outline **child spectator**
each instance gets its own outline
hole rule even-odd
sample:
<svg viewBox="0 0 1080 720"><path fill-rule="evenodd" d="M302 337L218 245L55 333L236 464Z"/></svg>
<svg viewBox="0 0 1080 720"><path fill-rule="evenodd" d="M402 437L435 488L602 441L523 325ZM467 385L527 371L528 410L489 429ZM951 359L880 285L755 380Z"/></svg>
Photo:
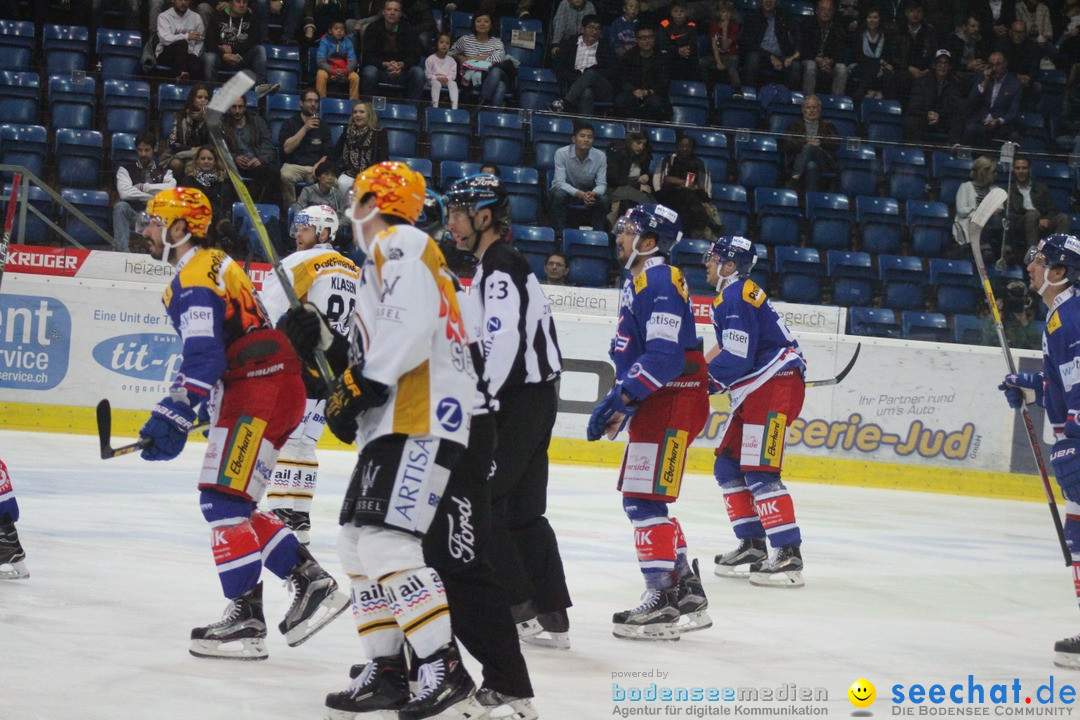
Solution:
<svg viewBox="0 0 1080 720"><path fill-rule="evenodd" d="M343 227L348 224L348 219L345 214L347 203L346 199L347 195L337 187L338 171L334 163L328 160L323 160L315 169L316 182L303 188L292 207L295 213L299 213L303 209L315 205L327 205L335 209L338 215L339 225Z"/></svg>
<svg viewBox="0 0 1080 720"><path fill-rule="evenodd" d="M623 14L612 23L611 30L613 39L613 48L617 58L621 58L627 50L636 45L635 31L638 23L638 15L640 11L640 5L638 0L625 0L623 6Z"/></svg>
<svg viewBox="0 0 1080 720"><path fill-rule="evenodd" d="M738 69L739 54L738 49L738 36L740 28L734 17L734 7L731 0L721 0L718 9L718 17L710 22L709 29L710 42L712 55L711 59L704 57L700 60L706 69L707 79L710 85L719 81L719 76L723 76L733 88L736 95L742 95L741 81Z"/></svg>
<svg viewBox="0 0 1080 720"><path fill-rule="evenodd" d="M350 100L355 100L359 98L360 77L357 71L357 56L351 39L345 37L345 23L341 20L334 20L331 24L329 31L320 41L316 55L316 62L318 69L316 75L316 90L321 98L326 98L328 81L338 84L348 83Z"/></svg>
<svg viewBox="0 0 1080 720"><path fill-rule="evenodd" d="M430 87L432 106L438 108L441 90L445 86L448 90L452 109L457 109L459 94L458 86L455 79L457 75L457 64L454 58L448 54L450 49L452 38L449 33L441 32L437 37L435 45L435 53L428 56L425 65L425 75Z"/></svg>

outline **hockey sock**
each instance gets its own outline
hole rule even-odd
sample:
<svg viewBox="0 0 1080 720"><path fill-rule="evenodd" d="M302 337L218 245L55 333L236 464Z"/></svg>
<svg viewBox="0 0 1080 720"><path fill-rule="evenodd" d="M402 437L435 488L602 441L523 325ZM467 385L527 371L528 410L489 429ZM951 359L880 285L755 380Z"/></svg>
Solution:
<svg viewBox="0 0 1080 720"><path fill-rule="evenodd" d="M293 497L293 509L297 511L310 514L313 496L317 485L318 473L318 462L314 463L303 463L299 479L294 476L292 491Z"/></svg>
<svg viewBox="0 0 1080 720"><path fill-rule="evenodd" d="M251 514L251 525L260 543L262 564L280 578L285 579L300 561L299 544L294 534L273 514L257 510Z"/></svg>
<svg viewBox="0 0 1080 720"><path fill-rule="evenodd" d="M399 571L379 578L379 583L385 591L396 621L419 658L427 657L452 640L449 610L444 587L438 573L429 566L415 569Z"/></svg>
<svg viewBox="0 0 1080 720"><path fill-rule="evenodd" d="M676 518L672 517L671 521L674 527L674 538L676 554L676 568L680 578L688 576L692 574L692 570L688 561L688 556L687 541L680 524Z"/></svg>
<svg viewBox="0 0 1080 720"><path fill-rule="evenodd" d="M652 500L623 496L623 507L634 528L635 546L641 571L645 578L647 587L655 589L666 589L673 586L676 562L676 526L668 517L668 503Z"/></svg>
<svg viewBox="0 0 1080 720"><path fill-rule="evenodd" d="M801 544L801 534L795 518L793 503L789 494L777 473L754 471L746 473L747 482L753 495L755 509L772 547L783 547Z"/></svg>
<svg viewBox="0 0 1080 720"><path fill-rule="evenodd" d="M351 590L354 618L365 656L371 658L395 655L400 652L404 642L404 636L395 620L387 594L381 585L365 576L351 576Z"/></svg>
<svg viewBox="0 0 1080 720"><path fill-rule="evenodd" d="M765 538L765 531L754 507L753 496L748 487L737 459L725 455L717 455L714 464L714 475L724 495L725 508L737 539Z"/></svg>
<svg viewBox="0 0 1080 720"><path fill-rule="evenodd" d="M246 520L230 525L219 525L211 524L211 532L213 553L224 595L230 599L238 598L250 591L257 584L261 571L260 548L259 540L250 523Z"/></svg>
<svg viewBox="0 0 1080 720"><path fill-rule="evenodd" d="M19 521L19 510L18 505L8 471L2 460L0 463L0 520L10 519L12 523Z"/></svg>
<svg viewBox="0 0 1080 720"><path fill-rule="evenodd" d="M291 460L279 459L273 471L267 491L267 507L272 510L283 509L293 509L294 503L294 498L292 494L294 479L299 483L301 478L302 468L295 466Z"/></svg>

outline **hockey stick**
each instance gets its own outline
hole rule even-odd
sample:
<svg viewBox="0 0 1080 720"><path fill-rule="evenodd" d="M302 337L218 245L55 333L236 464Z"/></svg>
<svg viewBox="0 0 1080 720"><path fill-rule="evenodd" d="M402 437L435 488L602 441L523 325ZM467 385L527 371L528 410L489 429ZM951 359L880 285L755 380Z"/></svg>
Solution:
<svg viewBox="0 0 1080 720"><path fill-rule="evenodd" d="M236 101L256 84L255 74L248 70L240 70L214 96L207 108L206 115L206 124L213 143L224 164L231 183L247 211L265 254L289 300L290 308L300 307L300 302L275 250L253 200L241 177L231 153L226 143L221 126L222 117ZM317 368L327 387L335 377L323 351L317 346L314 351Z"/></svg>
<svg viewBox="0 0 1080 720"><path fill-rule="evenodd" d="M150 446L153 441L149 438L141 438L136 442L115 448L111 447L111 406L109 401L106 399L99 402L96 409L96 414L101 454L101 458L105 460L139 451ZM187 433L204 430L208 427L208 423L195 423Z"/></svg>
<svg viewBox="0 0 1080 720"><path fill-rule="evenodd" d="M0 282L2 282L3 274L8 258L8 251L13 230L14 220L18 202L22 178L22 174L16 171L13 175L11 189L11 193L6 213L3 231L3 236L0 240Z"/></svg>
<svg viewBox="0 0 1080 720"><path fill-rule="evenodd" d="M969 236L969 242L980 277L984 292L995 326L997 337L1005 358L1009 374L1017 374L1016 365L1006 338L1003 323L990 282L982 255L980 243L982 230L993 214L1003 206L1007 199L1007 193L999 188L994 188L986 196L971 217ZM1065 538L1062 524L1037 435L1027 405L1022 403L1020 410L1031 450L1042 480L1052 518L1067 567L1072 565L1072 558Z"/></svg>
<svg viewBox="0 0 1080 720"><path fill-rule="evenodd" d="M849 373L852 369L859 355L861 348L861 343L858 343L854 352L847 365L842 369L838 375L832 378L806 381L805 384L806 387L818 387L839 384Z"/></svg>

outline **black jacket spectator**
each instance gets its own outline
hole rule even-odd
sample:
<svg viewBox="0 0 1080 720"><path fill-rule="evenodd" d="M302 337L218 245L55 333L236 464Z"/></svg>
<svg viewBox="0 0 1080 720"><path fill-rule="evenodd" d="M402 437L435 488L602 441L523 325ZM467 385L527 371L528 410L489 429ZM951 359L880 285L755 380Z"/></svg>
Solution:
<svg viewBox="0 0 1080 720"><path fill-rule="evenodd" d="M960 81L953 72L948 58L942 57L938 62L945 64L943 68L916 80L905 107L904 128L904 139L913 142L936 141L950 144L959 142L964 118L963 106L965 97ZM936 119L932 123L930 113L935 113Z"/></svg>
<svg viewBox="0 0 1080 720"><path fill-rule="evenodd" d="M968 7L968 13L974 15L979 18L984 35L990 38L1004 38L1007 34L1008 30L1012 23L1016 19L1015 4L1014 0L1001 0L998 18L994 18L990 0L974 0Z"/></svg>
<svg viewBox="0 0 1080 720"><path fill-rule="evenodd" d="M559 47L559 51L553 59L553 69L562 86L565 93L582 74L574 68L578 42L582 34L577 34L564 40ZM605 33L601 33L598 42L595 70L610 83L615 83L620 70L618 61L611 45Z"/></svg>
<svg viewBox="0 0 1080 720"><path fill-rule="evenodd" d="M314 166L322 159L330 156L333 145L329 125L321 122L317 128L309 129L297 147L290 153L285 153L283 145L279 148L281 154L282 162L302 166ZM284 121L279 132L279 138L282 142L298 133L305 122L304 118L300 113L296 113Z"/></svg>
<svg viewBox="0 0 1080 720"><path fill-rule="evenodd" d="M661 21L659 34L662 39L662 47L666 52L670 62L672 79L693 81L700 80L698 45L698 29L695 22L688 20L686 6L678 3L671 6L672 17ZM676 23L676 13L682 19L682 23Z"/></svg>
<svg viewBox="0 0 1080 720"><path fill-rule="evenodd" d="M356 43L361 49L361 66L373 66L380 67L383 62L401 62L408 68L417 65L420 53L417 34L411 26L403 20L397 23L395 32L389 31L386 24L381 18L371 23L364 29L361 42Z"/></svg>
<svg viewBox="0 0 1080 720"><path fill-rule="evenodd" d="M1022 21L1016 21L1007 38L998 45L998 49L1005 57L1012 72L1016 74L1026 88L1030 88L1033 81L1037 80L1044 51L1040 45L1027 34L1026 27L1022 25Z"/></svg>
<svg viewBox="0 0 1080 720"><path fill-rule="evenodd" d="M769 20L761 7L746 15L739 37L739 46L742 53L760 50L760 46L764 38ZM799 47L797 27L783 9L776 7L775 12L775 30L780 47L785 57L793 55Z"/></svg>
<svg viewBox="0 0 1080 720"><path fill-rule="evenodd" d="M245 130L250 129L250 142L255 150L254 156L264 165L271 166L277 166L277 157L270 129L267 123L258 113L249 110L245 112ZM229 122L223 122L222 126L227 145L231 153L236 156L238 147L233 124Z"/></svg>
<svg viewBox="0 0 1080 720"><path fill-rule="evenodd" d="M640 34L638 46L630 50L624 55L620 68L621 85L619 94L616 99L616 109L619 114L646 120L659 120L667 118L670 114L670 105L668 95L670 80L670 65L667 55L655 49L647 56L642 54ZM635 97L636 91L641 91L642 97Z"/></svg>
<svg viewBox="0 0 1080 720"><path fill-rule="evenodd" d="M249 8L248 12L238 18L232 16L227 8L215 11L207 28L206 51L220 53L222 44L231 46L233 54L243 55L252 48L260 44L258 39L265 35L265 30L261 25L254 11Z"/></svg>

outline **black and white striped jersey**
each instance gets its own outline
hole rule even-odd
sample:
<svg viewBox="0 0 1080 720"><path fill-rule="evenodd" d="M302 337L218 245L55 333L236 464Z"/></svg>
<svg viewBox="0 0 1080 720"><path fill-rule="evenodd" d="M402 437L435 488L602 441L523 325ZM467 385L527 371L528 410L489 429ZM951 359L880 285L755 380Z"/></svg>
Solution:
<svg viewBox="0 0 1080 720"><path fill-rule="evenodd" d="M522 254L506 242L497 242L486 250L479 262L470 291L477 294L483 306L482 344L491 393L498 398L505 389L529 383L542 383L558 380L562 369L562 362L550 305L539 283Z"/></svg>

